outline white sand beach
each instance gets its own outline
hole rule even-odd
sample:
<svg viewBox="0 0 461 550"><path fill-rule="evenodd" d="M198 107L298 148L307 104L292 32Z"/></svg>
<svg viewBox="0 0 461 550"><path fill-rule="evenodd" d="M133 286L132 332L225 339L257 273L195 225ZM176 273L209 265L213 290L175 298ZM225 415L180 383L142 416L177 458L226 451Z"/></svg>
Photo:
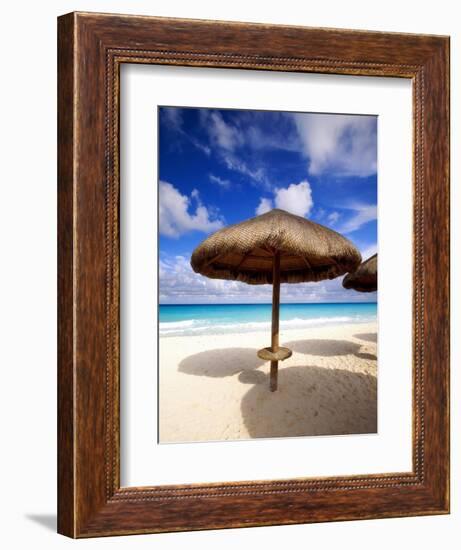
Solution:
<svg viewBox="0 0 461 550"><path fill-rule="evenodd" d="M282 331L279 344L293 349L293 356L279 364L278 390L270 393L268 379L269 363L258 359L256 351L270 344L270 332L197 336L160 337L159 406L159 437L161 443L345 434L375 433L377 426L377 324L373 322Z"/></svg>

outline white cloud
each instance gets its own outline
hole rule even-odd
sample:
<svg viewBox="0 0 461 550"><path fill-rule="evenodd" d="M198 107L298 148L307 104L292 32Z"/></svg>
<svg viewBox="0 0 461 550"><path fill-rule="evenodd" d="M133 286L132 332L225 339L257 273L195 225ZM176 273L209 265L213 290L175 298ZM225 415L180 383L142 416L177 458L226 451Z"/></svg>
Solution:
<svg viewBox="0 0 461 550"><path fill-rule="evenodd" d="M261 129L260 127L254 125L249 127L245 133L245 141L253 150L280 150L294 152L298 152L301 147L297 133L291 127L287 128L285 124L280 128L273 127L270 132L268 128ZM279 123L284 119L279 117L278 121ZM275 112L271 116L275 118ZM280 113L284 118L285 114Z"/></svg>
<svg viewBox="0 0 461 550"><path fill-rule="evenodd" d="M377 165L376 118L372 116L313 114L293 114L304 154L309 158L309 174L318 175L327 171L340 176L369 176L376 173Z"/></svg>
<svg viewBox="0 0 461 550"><path fill-rule="evenodd" d="M187 136L188 138L194 146L208 156L212 155L211 154L211 150L208 146L193 138L189 136Z"/></svg>
<svg viewBox="0 0 461 550"><path fill-rule="evenodd" d="M248 177L256 183L268 188L270 187L266 177L264 169L261 167L254 169L249 167L247 163L238 158L234 155L230 153L225 153L221 158L224 163L228 169L239 173L243 175Z"/></svg>
<svg viewBox="0 0 461 550"><path fill-rule="evenodd" d="M197 303L271 303L272 295L272 285L250 285L236 281L211 279L195 273L190 266L190 255L173 256L161 255L159 270L160 303L174 303L178 304ZM282 284L281 289L281 299L283 303L330 302L370 301L370 295L348 291L342 287L342 276L332 280L327 280L316 283Z"/></svg>
<svg viewBox="0 0 461 550"><path fill-rule="evenodd" d="M221 187L227 189L231 186L231 182L229 180L221 178L221 177L213 175L214 174L209 174L209 178L212 182L217 184Z"/></svg>
<svg viewBox="0 0 461 550"><path fill-rule="evenodd" d="M241 282L215 279L211 279L194 272L190 265L190 256L164 256L159 261L159 286L161 303L223 303L227 302L242 303L242 301L250 301L254 299L260 302L270 302L272 294L272 287L268 285L251 286Z"/></svg>
<svg viewBox="0 0 461 550"><path fill-rule="evenodd" d="M225 122L225 121L221 114L217 111L202 111L202 120L208 130L211 140L224 150L233 152L239 144L243 143L243 137L236 127Z"/></svg>
<svg viewBox="0 0 461 550"><path fill-rule="evenodd" d="M335 211L332 212L327 215L327 223L331 224L329 225L334 225L339 220L340 216L339 212Z"/></svg>
<svg viewBox="0 0 461 550"><path fill-rule="evenodd" d="M256 211L256 215L264 214L275 207L281 209L299 216L304 217L308 215L313 205L311 186L307 181L303 181L298 184L291 184L286 188L276 188L274 191L274 200L262 197Z"/></svg>
<svg viewBox="0 0 461 550"><path fill-rule="evenodd" d="M255 211L256 216L257 215L261 215L273 209L273 205L271 199L267 198L261 198L258 206Z"/></svg>
<svg viewBox="0 0 461 550"><path fill-rule="evenodd" d="M160 233L167 236L176 238L185 233L192 231L199 231L207 233L217 230L223 226L223 221L213 214L201 203L198 191L194 189L191 194L191 198L195 199L197 204L195 211L189 212L191 205L191 199L186 195L182 195L171 183L164 181L159 181L159 225Z"/></svg>
<svg viewBox="0 0 461 550"><path fill-rule="evenodd" d="M291 184L286 188L279 188L275 190L274 197L275 206L279 208L303 217L308 215L313 205L311 187L307 181L303 181L298 184Z"/></svg>
<svg viewBox="0 0 461 550"><path fill-rule="evenodd" d="M339 232L344 233L350 233L355 231L362 227L365 224L369 222L377 219L377 205L373 205L361 204L357 203L346 207L354 212L353 216L349 220L345 221L339 230Z"/></svg>
<svg viewBox="0 0 461 550"><path fill-rule="evenodd" d="M250 179L254 183L268 189L270 188L265 171L261 166L254 167L243 159L241 154L237 155L235 151L247 143L248 139L243 130L239 127L233 124L226 122L220 112L206 109L201 109L199 113L201 125L208 134L209 141L219 160L225 165L227 169L238 173ZM208 147L207 155L211 154L211 149Z"/></svg>
<svg viewBox="0 0 461 550"><path fill-rule="evenodd" d="M320 207L316 210L316 214L318 218L323 218L325 216L326 212L324 208Z"/></svg>

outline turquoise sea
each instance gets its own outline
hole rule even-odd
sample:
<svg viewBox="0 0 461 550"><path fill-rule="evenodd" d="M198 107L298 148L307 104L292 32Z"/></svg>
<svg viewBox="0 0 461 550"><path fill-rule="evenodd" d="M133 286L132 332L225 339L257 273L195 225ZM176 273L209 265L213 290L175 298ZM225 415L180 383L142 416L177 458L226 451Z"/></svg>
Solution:
<svg viewBox="0 0 461 550"><path fill-rule="evenodd" d="M161 337L170 336L216 334L251 332L270 329L271 319L271 304L222 304L208 305L159 305L159 331ZM361 323L376 321L377 317L377 303L324 303L320 304L280 304L280 330L299 329L315 326Z"/></svg>

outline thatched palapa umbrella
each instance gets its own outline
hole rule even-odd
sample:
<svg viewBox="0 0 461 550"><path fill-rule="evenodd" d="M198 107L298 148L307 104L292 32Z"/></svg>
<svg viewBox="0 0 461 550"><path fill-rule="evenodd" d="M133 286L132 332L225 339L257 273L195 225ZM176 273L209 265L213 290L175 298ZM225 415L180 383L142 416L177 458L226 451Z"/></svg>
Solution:
<svg viewBox="0 0 461 550"><path fill-rule="evenodd" d="M343 287L347 289L353 289L360 292L372 292L377 290L377 269L378 259L377 254L375 254L362 263L355 272L347 274L343 281Z"/></svg>
<svg viewBox="0 0 461 550"><path fill-rule="evenodd" d="M279 323L280 283L296 283L318 281L335 278L356 269L361 261L361 255L352 243L337 232L306 219L276 208L264 214L240 223L226 227L216 232L203 241L194 251L191 258L191 265L194 271L211 278L241 281L250 284L273 284L272 313L272 330L271 347L260 350L257 356L271 362L270 379L270 389L274 392L277 388L277 377L278 361L290 357L292 353L288 348L279 347Z"/></svg>

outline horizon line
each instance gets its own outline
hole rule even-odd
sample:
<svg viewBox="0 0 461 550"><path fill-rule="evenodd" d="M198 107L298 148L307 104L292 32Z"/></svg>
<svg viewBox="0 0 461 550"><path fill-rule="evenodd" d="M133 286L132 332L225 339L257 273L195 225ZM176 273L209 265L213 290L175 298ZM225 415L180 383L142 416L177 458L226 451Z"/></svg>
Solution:
<svg viewBox="0 0 461 550"><path fill-rule="evenodd" d="M219 306L226 305L249 305L272 305L272 302L257 302L253 303L247 302L236 302L234 303L171 303L167 304L159 303L158 306L180 306L201 305L206 306L215 305ZM290 302L280 303L280 306L285 305L358 305L379 304L375 301L373 302Z"/></svg>

